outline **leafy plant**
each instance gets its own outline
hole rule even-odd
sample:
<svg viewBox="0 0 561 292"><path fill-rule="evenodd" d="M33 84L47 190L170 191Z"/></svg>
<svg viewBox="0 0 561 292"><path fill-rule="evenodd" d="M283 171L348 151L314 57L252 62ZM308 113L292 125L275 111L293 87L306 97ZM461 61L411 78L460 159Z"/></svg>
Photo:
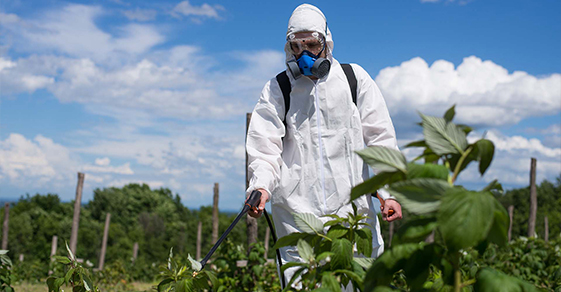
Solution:
<svg viewBox="0 0 561 292"><path fill-rule="evenodd" d="M173 247L170 251L167 265L161 268L160 274L162 278L157 287L157 291L170 291L183 292L208 290L212 287L218 287L218 281L215 275L211 272L204 270L201 271L202 264L195 260L189 255L188 256L189 265L180 265L173 257Z"/></svg>
<svg viewBox="0 0 561 292"><path fill-rule="evenodd" d="M0 250L0 291L4 292L13 292L14 290L12 286L11 286L15 280L15 276L11 274L12 263L9 257L7 256L8 250Z"/></svg>
<svg viewBox="0 0 561 292"><path fill-rule="evenodd" d="M297 246L302 262L290 262L282 265L282 272L290 268L295 268L294 275L286 285L285 291L297 287L304 290L313 290L320 287L326 291L341 291L341 285L346 286L351 283L355 290L362 287L365 268L371 264L372 244L372 235L367 223L363 223L368 216L358 213L355 205L353 203L353 213L349 213L347 217L342 217L335 215L327 215L332 219L324 224L312 214L294 214L295 222L302 233L293 233L282 238L275 244L275 248L292 245ZM353 251L355 244L360 256L355 257Z"/></svg>
<svg viewBox="0 0 561 292"><path fill-rule="evenodd" d="M504 280L516 280L508 275L490 276L493 272L486 270L479 271L474 279L462 273L460 268L462 253L472 247L483 252L491 242L504 247L507 243L508 216L505 208L494 198L493 193L502 191L501 185L495 180L482 190L476 191L469 190L455 183L461 172L472 162L478 162L480 175L484 174L490 165L494 154L494 146L491 141L483 138L469 144L466 135L472 130L467 126L454 124L455 106L445 113L443 118L432 117L421 114L424 140L411 143L407 147L422 147L422 154L411 162L407 162L402 153L396 150L383 147L370 147L357 153L371 166L380 171L377 175L353 189L351 195L353 199L381 188L387 189L410 213L425 216L420 220L412 221L402 227L391 248L376 260L367 273L365 281L365 291L373 291L378 286L388 286L392 280L394 273L402 271L410 289L414 291L429 288L440 291L440 287L425 285L433 266L441 272L443 285L452 286L454 291L458 291L477 282L476 288L481 291L492 291L487 289ZM422 239L435 232L434 243L425 243ZM528 287L510 291L528 291ZM414 163L422 159L426 160L424 164Z"/></svg>
<svg viewBox="0 0 561 292"><path fill-rule="evenodd" d="M57 292L62 291L61 287L66 284L71 286L73 292L79 292L92 291L96 292L100 290L95 286L94 286L87 269L80 264L66 243L66 249L68 253L68 256L54 256L55 261L66 266L68 269L64 277L49 277L46 282L48 286L49 292Z"/></svg>

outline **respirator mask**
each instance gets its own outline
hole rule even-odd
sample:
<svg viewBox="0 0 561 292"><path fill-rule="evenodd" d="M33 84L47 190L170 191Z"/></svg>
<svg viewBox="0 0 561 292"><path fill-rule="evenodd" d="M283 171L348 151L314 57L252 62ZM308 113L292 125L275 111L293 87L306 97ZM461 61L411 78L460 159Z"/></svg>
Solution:
<svg viewBox="0 0 561 292"><path fill-rule="evenodd" d="M320 79L326 76L329 72L331 64L329 60L320 56L327 46L324 37L316 32L301 32L289 35L287 42L289 52L294 55L295 59L288 61L287 66L295 79L299 79L302 75L309 76L314 76Z"/></svg>

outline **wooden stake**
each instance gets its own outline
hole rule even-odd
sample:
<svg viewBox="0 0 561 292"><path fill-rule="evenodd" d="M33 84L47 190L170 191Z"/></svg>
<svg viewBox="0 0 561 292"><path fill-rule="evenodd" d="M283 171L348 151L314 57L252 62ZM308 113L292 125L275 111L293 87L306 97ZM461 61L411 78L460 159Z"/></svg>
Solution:
<svg viewBox="0 0 561 292"><path fill-rule="evenodd" d="M549 233L548 218L546 215L544 218L544 232L545 230L544 240L547 244L548 243L549 237Z"/></svg>
<svg viewBox="0 0 561 292"><path fill-rule="evenodd" d="M218 238L219 226L219 211L218 207L219 201L219 184L215 182L214 187L213 210L212 219L212 224L213 222L212 229L212 241L213 243L217 242Z"/></svg>
<svg viewBox="0 0 561 292"><path fill-rule="evenodd" d="M54 235L52 238L51 255L50 253L51 259L51 261L54 260L53 256L56 255L58 240L58 236Z"/></svg>
<svg viewBox="0 0 561 292"><path fill-rule="evenodd" d="M248 249L248 255L250 251L251 250L250 246L257 241L258 228L257 219L247 215L246 220L247 229ZM246 190L249 186L249 182L248 163L248 156L246 151ZM247 113L246 118L246 136L247 138L247 133L251 118L252 113Z"/></svg>
<svg viewBox="0 0 561 292"><path fill-rule="evenodd" d="M196 259L199 260L201 259L201 248L202 230L202 223L200 220L198 223L197 237L196 246Z"/></svg>
<svg viewBox="0 0 561 292"><path fill-rule="evenodd" d="M133 255L132 262L134 263L136 261L138 254L139 247L138 242L135 242L133 246Z"/></svg>
<svg viewBox="0 0 561 292"><path fill-rule="evenodd" d="M81 204L82 192L85 175L86 174L78 172L78 181L76 191L76 195L74 207L74 211L72 227L70 242L70 250L76 255L76 249L78 236L79 222Z"/></svg>
<svg viewBox="0 0 561 292"><path fill-rule="evenodd" d="M513 218L514 206L512 205L511 204L508 208L509 217L510 219L508 233L508 242L512 241L511 240L512 229L513 223Z"/></svg>
<svg viewBox="0 0 561 292"><path fill-rule="evenodd" d="M24 254L19 254L19 261L22 262L24 261Z"/></svg>
<svg viewBox="0 0 561 292"><path fill-rule="evenodd" d="M535 237L535 232L537 209L537 200L536 177L536 165L537 163L536 158L531 158L530 182L530 209L528 225L528 237Z"/></svg>
<svg viewBox="0 0 561 292"><path fill-rule="evenodd" d="M103 235L101 252L99 262L99 270L103 270L105 258L106 251L107 245L108 235L110 223L111 214L107 213L106 215L105 226Z"/></svg>
<svg viewBox="0 0 561 292"><path fill-rule="evenodd" d="M4 216L3 228L2 247L1 245L2 250L7 250L8 246L9 223L9 213L10 203L5 203Z"/></svg>
<svg viewBox="0 0 561 292"><path fill-rule="evenodd" d="M264 258L267 259L268 257L269 244L270 236L270 231L271 231L269 227L266 228L264 244L265 249L265 253Z"/></svg>

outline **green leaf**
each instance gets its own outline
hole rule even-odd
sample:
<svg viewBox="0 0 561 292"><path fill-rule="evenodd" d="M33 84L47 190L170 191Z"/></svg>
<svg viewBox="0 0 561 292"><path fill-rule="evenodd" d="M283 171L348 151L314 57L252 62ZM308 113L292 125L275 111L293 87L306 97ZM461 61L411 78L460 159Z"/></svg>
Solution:
<svg viewBox="0 0 561 292"><path fill-rule="evenodd" d="M443 198L437 218L439 229L448 248L455 251L474 246L486 238L492 224L494 211L494 198L489 192L474 192L468 191L462 188L454 188Z"/></svg>
<svg viewBox="0 0 561 292"><path fill-rule="evenodd" d="M480 292L493 292L498 291L521 292L528 292L539 291L536 287L531 284L514 277L505 274L499 271L489 268L483 268L477 275L474 290Z"/></svg>
<svg viewBox="0 0 561 292"><path fill-rule="evenodd" d="M305 239L310 238L310 234L306 233L301 233L295 232L297 233L292 233L285 236L281 238L277 241L273 247L275 249L286 246L296 246L297 242L301 239Z"/></svg>
<svg viewBox="0 0 561 292"><path fill-rule="evenodd" d="M472 132L473 129L470 127L466 125L462 124L457 124L457 128L458 127L464 132L466 136L471 132Z"/></svg>
<svg viewBox="0 0 561 292"><path fill-rule="evenodd" d="M219 281L215 274L212 272L210 272L205 270L204 272L209 279L211 283L213 290L216 291L219 286Z"/></svg>
<svg viewBox="0 0 561 292"><path fill-rule="evenodd" d="M321 283L322 288L326 288L330 290L331 291L341 291L341 285L333 275L330 272L326 272L322 274Z"/></svg>
<svg viewBox="0 0 561 292"><path fill-rule="evenodd" d="M382 146L372 146L365 149L356 152L364 161L378 172L391 172L400 171L406 174L406 158L400 151L386 147Z"/></svg>
<svg viewBox="0 0 561 292"><path fill-rule="evenodd" d="M440 200L442 196L451 186L445 181L439 179L423 178L416 178L391 184L388 190L400 203L400 204L410 212L416 214L424 214L436 211L440 204Z"/></svg>
<svg viewBox="0 0 561 292"><path fill-rule="evenodd" d="M432 217L427 218L422 218L410 221L409 221L400 227L397 232L394 236L392 241L392 245L407 243L417 243L422 241L427 238L437 226L436 218Z"/></svg>
<svg viewBox="0 0 561 292"><path fill-rule="evenodd" d="M60 288L63 284L64 286L64 278L56 278L54 281L54 287ZM57 289L56 291L58 291Z"/></svg>
<svg viewBox="0 0 561 292"><path fill-rule="evenodd" d="M452 121L455 115L455 105L454 105L449 109L448 109L444 115L444 120L448 123Z"/></svg>
<svg viewBox="0 0 561 292"><path fill-rule="evenodd" d="M491 191L494 195L495 193L502 194L504 191L502 186L500 183L499 184L497 178L490 183L483 189L480 191L485 192Z"/></svg>
<svg viewBox="0 0 561 292"><path fill-rule="evenodd" d="M305 262L309 262L313 260L314 258L313 250L309 243L303 240L299 240L297 244L297 246L298 252L300 256Z"/></svg>
<svg viewBox="0 0 561 292"><path fill-rule="evenodd" d="M299 214L295 213L296 214L293 214L296 225L302 232L307 233L323 234L323 224L314 214L308 213Z"/></svg>
<svg viewBox="0 0 561 292"><path fill-rule="evenodd" d="M283 272L287 269L298 266L303 267L307 266L307 264L299 262L287 262L282 265L281 269Z"/></svg>
<svg viewBox="0 0 561 292"><path fill-rule="evenodd" d="M354 282L360 285L361 285L363 281L361 277L353 271L341 269L342 270L335 270L334 273L337 274L342 274L346 276L352 280Z"/></svg>
<svg viewBox="0 0 561 292"><path fill-rule="evenodd" d="M376 259L374 258L366 257L368 258L360 257L354 257L353 260L354 261L359 264L359 265L365 269L369 269L372 265Z"/></svg>
<svg viewBox="0 0 561 292"><path fill-rule="evenodd" d="M411 142L404 146L405 148L414 147L427 147L426 141L424 140L421 140L417 141Z"/></svg>
<svg viewBox="0 0 561 292"><path fill-rule="evenodd" d="M86 275L84 275L83 278L83 284L86 291L91 291L93 288L93 284L90 278Z"/></svg>
<svg viewBox="0 0 561 292"><path fill-rule="evenodd" d="M157 289L158 292L164 291L165 286L169 284L174 281L173 279L169 278L163 280L158 284Z"/></svg>
<svg viewBox="0 0 561 292"><path fill-rule="evenodd" d="M485 139L481 139L475 143L477 145L478 151L479 170L481 175L483 175L489 167L494 155L494 144L489 140Z"/></svg>
<svg viewBox="0 0 561 292"><path fill-rule="evenodd" d="M65 242L66 248L68 253L71 260L72 261L76 261L76 259L74 255L70 249L67 242Z"/></svg>
<svg viewBox="0 0 561 292"><path fill-rule="evenodd" d="M48 292L57 292L59 291L59 287L56 286L55 283L56 278L52 277L48 277L46 281L48 288Z"/></svg>
<svg viewBox="0 0 561 292"><path fill-rule="evenodd" d="M402 180L406 177L400 172L380 172L371 178L356 186L351 190L351 201L352 201L365 194L369 194L374 193L379 189L383 188L387 184L398 181Z"/></svg>
<svg viewBox="0 0 561 292"><path fill-rule="evenodd" d="M200 271L202 268L202 264L199 262L195 260L188 254L188 259L191 265L191 268L195 271Z"/></svg>
<svg viewBox="0 0 561 292"><path fill-rule="evenodd" d="M75 270L76 269L73 268L69 269L64 278L64 282L67 283L69 283L69 281L72 277L73 273L74 275Z"/></svg>
<svg viewBox="0 0 561 292"><path fill-rule="evenodd" d="M447 123L445 119L427 116L420 114L422 118L423 130L426 142L432 151L439 156L449 154L462 154L467 147L467 143L466 134L458 127L454 123L450 122Z"/></svg>
<svg viewBox="0 0 561 292"><path fill-rule="evenodd" d="M71 263L71 261L68 257L62 256L54 256L51 258L55 259L56 262L66 265Z"/></svg>
<svg viewBox="0 0 561 292"><path fill-rule="evenodd" d="M365 291L372 291L376 286L383 285L389 285L393 278L394 273L402 269L405 264L414 252L424 247L424 244L403 244L401 245L395 246L385 252L379 257L375 261L367 272L364 282Z"/></svg>
<svg viewBox="0 0 561 292"><path fill-rule="evenodd" d="M407 179L422 178L435 178L445 180L447 180L449 175L449 171L444 165L432 164L433 163L423 164L409 163L407 166Z"/></svg>
<svg viewBox="0 0 561 292"><path fill-rule="evenodd" d="M362 254L367 257L373 256L372 255L372 233L370 229L371 228L364 228L360 229L357 229L356 232L357 237L356 238L356 244L358 253Z"/></svg>
<svg viewBox="0 0 561 292"><path fill-rule="evenodd" d="M331 250L334 254L331 260L331 266L335 268L345 268L349 267L351 262L353 259L353 247L351 242L345 238L337 239L332 241Z"/></svg>
<svg viewBox="0 0 561 292"><path fill-rule="evenodd" d="M349 230L349 229L341 225L334 225L328 231L326 236L332 239L340 238L341 237L345 236Z"/></svg>
<svg viewBox="0 0 561 292"><path fill-rule="evenodd" d="M493 215L493 222L487 238L488 241L496 244L502 247L506 246L508 239L508 235L509 217L507 211L498 200L494 199L494 207L495 209Z"/></svg>

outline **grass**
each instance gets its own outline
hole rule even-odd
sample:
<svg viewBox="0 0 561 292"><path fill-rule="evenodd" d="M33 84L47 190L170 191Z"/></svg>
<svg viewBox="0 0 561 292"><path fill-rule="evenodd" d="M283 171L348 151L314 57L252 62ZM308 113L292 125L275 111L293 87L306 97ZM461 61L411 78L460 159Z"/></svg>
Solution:
<svg viewBox="0 0 561 292"><path fill-rule="evenodd" d="M113 287L99 287L101 291L127 292L142 292L155 291L151 289L158 284L154 283L148 283L134 282L124 287L120 285ZM13 285L14 290L18 292L29 292L44 291L48 291L47 285L43 283L35 284L25 283L21 283L23 284ZM66 287L62 289L66 291L71 291L70 287L66 288Z"/></svg>

